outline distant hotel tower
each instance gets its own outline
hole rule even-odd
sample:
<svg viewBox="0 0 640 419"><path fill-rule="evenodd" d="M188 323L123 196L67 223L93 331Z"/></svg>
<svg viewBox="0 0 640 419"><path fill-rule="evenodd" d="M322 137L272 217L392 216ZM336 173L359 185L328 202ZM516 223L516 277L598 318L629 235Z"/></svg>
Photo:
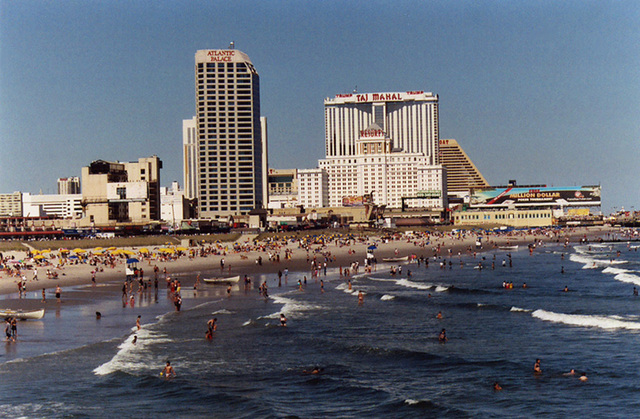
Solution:
<svg viewBox="0 0 640 419"><path fill-rule="evenodd" d="M190 118L192 119L183 120L183 166L184 196L188 199L192 199L197 197L198 173L198 154L197 121L197 117Z"/></svg>
<svg viewBox="0 0 640 419"><path fill-rule="evenodd" d="M73 194L81 194L80 185L80 179L77 177L68 177L66 178L58 178L57 183L58 190L58 194L62 195Z"/></svg>
<svg viewBox="0 0 640 419"><path fill-rule="evenodd" d="M231 47L225 50L198 50L195 55L196 116L197 132L197 192L199 217L206 218L243 214L266 203L266 131L266 121L260 119L260 90L258 73L247 55ZM190 188L185 178L185 189Z"/></svg>
<svg viewBox="0 0 640 419"><path fill-rule="evenodd" d="M325 128L326 158L319 161L319 168L325 172L328 189L328 207L346 206L368 199L377 205L384 205L390 208L410 207L440 209L447 207L446 184L446 169L439 164L438 141L438 95L421 91L339 94L334 97L325 99ZM304 203L309 206L326 200L307 187L306 176L315 176L319 181L323 179L314 172L300 171L300 195Z"/></svg>

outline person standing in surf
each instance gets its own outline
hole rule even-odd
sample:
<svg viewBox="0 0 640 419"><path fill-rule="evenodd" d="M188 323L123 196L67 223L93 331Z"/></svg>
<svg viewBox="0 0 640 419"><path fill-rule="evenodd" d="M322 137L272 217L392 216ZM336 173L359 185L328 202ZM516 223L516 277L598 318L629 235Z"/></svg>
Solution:
<svg viewBox="0 0 640 419"><path fill-rule="evenodd" d="M175 377L176 375L174 368L171 366L170 361L166 361L166 365L160 374L162 377L164 374L164 377L169 378Z"/></svg>

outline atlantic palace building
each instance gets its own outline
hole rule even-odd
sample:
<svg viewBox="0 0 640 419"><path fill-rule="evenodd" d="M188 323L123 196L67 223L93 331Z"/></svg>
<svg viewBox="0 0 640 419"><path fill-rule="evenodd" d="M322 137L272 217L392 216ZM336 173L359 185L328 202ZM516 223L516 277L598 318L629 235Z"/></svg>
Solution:
<svg viewBox="0 0 640 419"><path fill-rule="evenodd" d="M229 49L209 50L198 50L195 55L195 65L197 162L196 167L198 210L200 218L215 218L228 215L247 214L250 210L266 205L265 176L267 164L266 153L266 133L260 118L260 91L259 76L250 59L245 53L230 47Z"/></svg>

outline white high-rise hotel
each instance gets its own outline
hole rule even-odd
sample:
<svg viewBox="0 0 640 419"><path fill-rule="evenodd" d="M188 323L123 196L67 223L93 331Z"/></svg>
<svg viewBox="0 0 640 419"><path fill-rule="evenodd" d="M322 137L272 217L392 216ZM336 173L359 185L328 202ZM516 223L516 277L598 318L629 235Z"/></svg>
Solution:
<svg viewBox="0 0 640 419"><path fill-rule="evenodd" d="M245 53L231 48L224 50L198 50L195 55L196 120L185 120L183 124L183 143L185 147L185 185L187 196L191 197L190 189L195 187L198 200L199 218L213 218L230 215L245 214L251 210L266 204L265 176L267 164L266 155L266 121L260 118L260 95L259 76L250 59ZM196 126L197 146L191 145L194 121ZM193 164L194 147L197 151L197 164ZM193 182L188 176L198 179ZM189 164L193 165L189 174Z"/></svg>
<svg viewBox="0 0 640 419"><path fill-rule="evenodd" d="M386 93L340 94L325 100L325 126L326 158L319 161L319 167L328 173L329 207L341 206L345 197L371 195L375 204L396 208L401 208L403 198L410 198L405 204L413 207L444 208L446 204L446 170L439 164L438 143L438 96L420 91Z"/></svg>

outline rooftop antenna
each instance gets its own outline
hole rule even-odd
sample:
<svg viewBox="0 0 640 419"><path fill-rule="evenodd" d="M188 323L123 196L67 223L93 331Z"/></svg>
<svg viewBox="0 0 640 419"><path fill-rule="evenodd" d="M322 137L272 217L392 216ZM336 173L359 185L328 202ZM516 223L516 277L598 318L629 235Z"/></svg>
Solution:
<svg viewBox="0 0 640 419"><path fill-rule="evenodd" d="M235 49L235 45L233 41L231 41L229 47L229 49Z"/></svg>

